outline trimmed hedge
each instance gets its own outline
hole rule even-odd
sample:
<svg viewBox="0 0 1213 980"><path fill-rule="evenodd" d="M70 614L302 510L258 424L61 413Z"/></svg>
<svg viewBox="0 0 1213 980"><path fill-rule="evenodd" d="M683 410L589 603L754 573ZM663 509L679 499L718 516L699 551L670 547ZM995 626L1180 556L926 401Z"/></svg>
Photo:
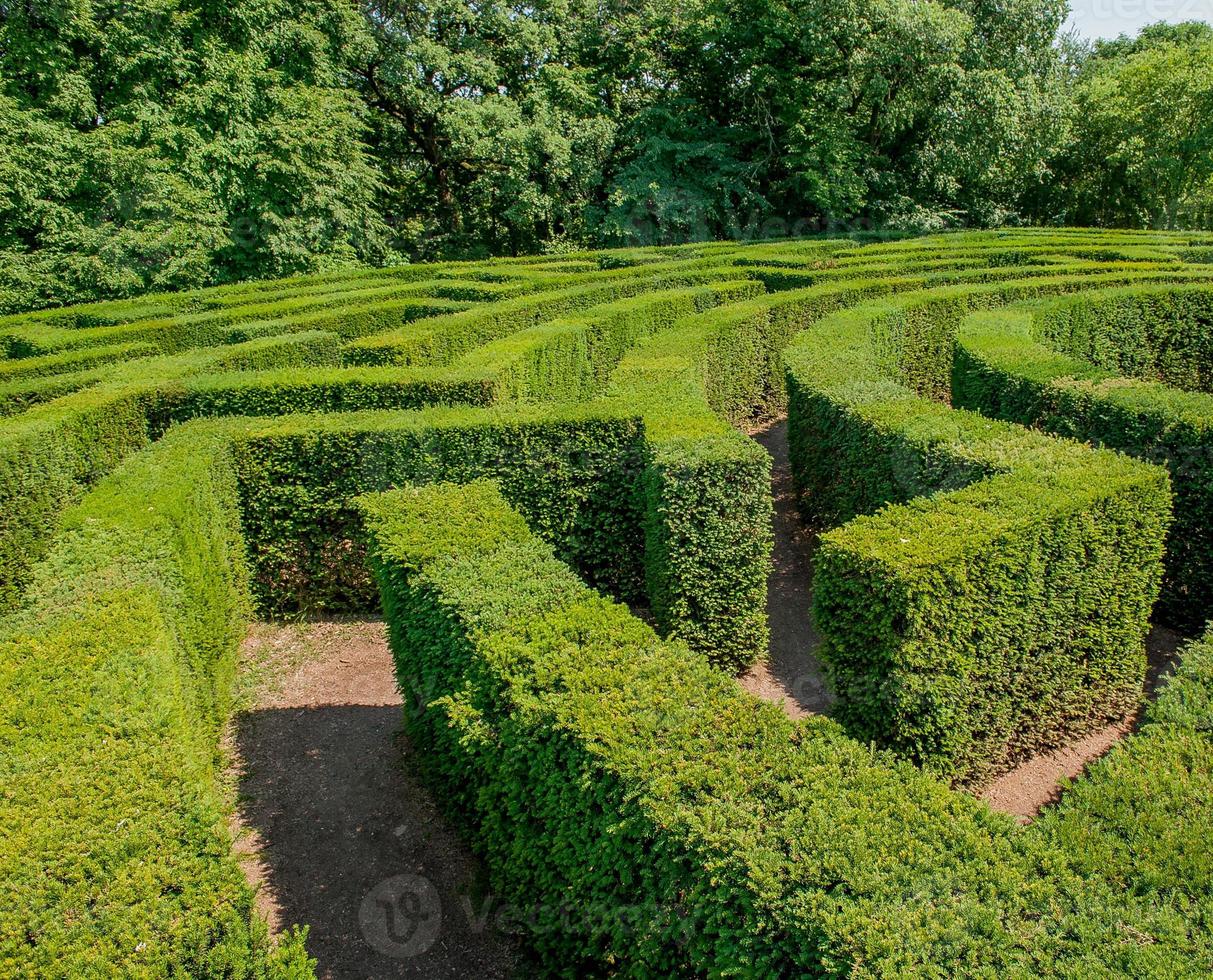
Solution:
<svg viewBox="0 0 1213 980"><path fill-rule="evenodd" d="M693 313L742 301L763 293L762 284L750 278L646 293L596 306L578 316L558 319L521 330L469 352L454 360L449 371L493 376L499 399L541 402L571 402L591 398L601 393L609 383L610 373L630 348L645 338L666 329Z"/></svg>
<svg viewBox="0 0 1213 980"><path fill-rule="evenodd" d="M1087 293L1037 310L1033 332L1048 346L1127 376L1156 381L1187 391L1213 392L1213 290L1206 286L1175 287L1170 286Z"/></svg>
<svg viewBox="0 0 1213 980"><path fill-rule="evenodd" d="M458 355L519 330L605 303L657 290L738 280L740 271L710 259L612 269L594 275L577 277L573 285L514 299L377 334L354 341L346 348L347 363L368 365L379 364L415 365L420 364L447 364Z"/></svg>
<svg viewBox="0 0 1213 980"><path fill-rule="evenodd" d="M719 669L744 667L763 652L771 509L768 456L732 428L781 411L788 397L824 431L798 443L825 492L807 501L828 525L875 504L935 491L828 532L818 595L860 608L832 629L851 674L926 692L898 721L914 755L925 744L931 767L975 781L992 768L980 746L1011 754L1133 702L1167 499L1162 471L944 408L959 325L970 310L1115 285L1209 282L1213 271L1178 261L1195 240L1181 235L1012 230L893 242L725 243L320 275L7 319L0 326L5 354L59 353L0 361L11 417L0 421L0 559L19 610L1 622L0 818L0 974L307 976L298 936L270 948L229 852L211 766L248 574L264 607L370 602L354 495L405 485L368 505L414 732L437 784L488 859L495 892L539 913L535 944L547 972L646 975L1204 975L1213 958L1203 839L1208 836L1205 660L1194 646L1162 712L1097 771L1087 795L1025 832L891 754L854 742L832 721L796 723L739 691ZM666 642L582 582L650 603ZM172 356L103 364L114 343L176 349ZM830 366L823 383L786 380L781 353L792 342L791 362ZM854 304L884 298L858 335L837 332ZM861 662L870 652L902 658L893 671ZM342 365L383 354L406 364ZM857 682L852 707L872 693Z"/></svg>
<svg viewBox="0 0 1213 980"><path fill-rule="evenodd" d="M878 741L947 777L979 781L1023 755L1127 713L1140 698L1148 617L1159 589L1163 540L1171 512L1166 471L1109 453L1059 441L926 400L899 378L907 378L928 390L940 346L916 328L915 303L909 299L836 313L805 334L788 353L789 444L794 478L810 525L823 530L851 521L823 535L815 560L815 617L823 638L821 656L840 699L835 713L857 737ZM951 320L964 298L933 299L918 311L946 309Z"/></svg>
<svg viewBox="0 0 1213 980"><path fill-rule="evenodd" d="M128 454L144 445L166 428L169 420L161 410L163 393L193 372L206 369L253 370L272 364L334 363L338 353L337 338L331 334L313 333L255 341L245 344L154 359L108 368L107 380L0 421L0 611L15 604L29 570L41 554L58 523L59 512L87 486L111 470Z"/></svg>
<svg viewBox="0 0 1213 980"><path fill-rule="evenodd" d="M1044 814L1032 831L1065 854L1077 875L1104 878L1129 906L1125 921L1140 918L1142 908L1164 908L1173 923L1171 934L1192 965L1169 975L1197 975L1213 963L1213 930L1208 929L1213 911L1213 853L1207 844L1213 837L1213 634L1212 630L1180 651L1180 665L1155 702L1148 707L1137 734L1119 744L1068 789L1058 806ZM1081 934L1082 920L1076 915L1068 926ZM1161 967L1154 975L1166 975Z"/></svg>
<svg viewBox="0 0 1213 980"><path fill-rule="evenodd" d="M1002 312L974 315L966 320L960 334L952 385L954 402L993 417L1015 421L1120 450L1169 468L1175 489L1174 524L1168 539L1160 616L1190 633L1200 630L1213 609L1213 394L1168 388L1158 381L1129 379L1119 372L1128 370L1196 381L1203 370L1199 347L1208 342L1201 317L1213 307L1213 292L1205 288L1159 288L1087 296ZM1126 337L1124 353L1113 356L1107 330ZM1075 350L1111 367L1104 369L1059 349ZM1187 362L1182 355L1191 349L1194 356ZM1101 311L1110 315L1099 327Z"/></svg>
<svg viewBox="0 0 1213 980"><path fill-rule="evenodd" d="M525 911L538 972L582 975L602 971L637 976L736 976L1199 975L1211 947L1194 902L1208 887L1197 880L1126 897L1117 875L1082 874L1046 832L1018 831L1010 821L908 766L857 745L826 720L792 723L777 707L750 697L677 642L663 642L624 609L594 594L561 565L490 484L412 488L360 500L406 707L406 724L432 784L486 861L494 891ZM1119 828L1107 821L1108 844Z"/></svg>
<svg viewBox="0 0 1213 980"><path fill-rule="evenodd" d="M536 529L591 581L617 594L636 597L641 587L642 536L636 485L645 454L642 427L635 415L583 406L555 410L450 408L411 412L289 417L234 423L245 531L255 572L254 593L261 607L270 611L365 608L372 603L373 588L365 568L352 501L359 494L409 483L496 477Z"/></svg>
<svg viewBox="0 0 1213 980"><path fill-rule="evenodd" d="M15 360L0 361L0 381L6 382L22 378L46 377L84 370L121 361L130 361L157 353L156 347L139 341L106 347L97 347L72 350L63 353Z"/></svg>
<svg viewBox="0 0 1213 980"><path fill-rule="evenodd" d="M1010 851L1009 823L983 817L975 804L905 770L889 771L824 723L798 729L776 708L748 697L678 643L664 643L622 608L596 596L555 560L490 485L439 486L362 500L412 738L452 814L461 814L493 876L494 889L538 913L532 944L548 970L578 972L609 962L636 976L824 973L823 966L852 958L841 947L870 943L879 905L894 897L878 885L860 902L837 890L831 898L813 868L844 881L866 864L872 885L890 868L881 858L905 845L906 816L922 817L920 842L901 856L926 885L950 844L971 843L974 869L1001 849L981 833L983 825L1000 828L1002 851ZM906 922L902 938L905 962L915 962L930 926ZM926 918L951 919L973 896L953 887ZM843 855L861 823L868 843L849 861ZM839 763L854 767L854 786L835 784ZM843 860L828 872L823 850ZM866 836L884 825L891 837Z"/></svg>
<svg viewBox="0 0 1213 980"><path fill-rule="evenodd" d="M215 783L215 743L237 640L242 635L248 608L233 473L221 441L184 429L130 461L63 518L63 530L31 586L27 608L0 623L0 974L14 977L151 976L302 979L313 972L300 933L289 932L272 946L224 830L226 804Z"/></svg>
<svg viewBox="0 0 1213 980"><path fill-rule="evenodd" d="M469 308L468 302L436 298L416 298L319 310L311 309L292 315L285 313L273 319L241 319L239 307L227 317L209 313L80 329L54 327L11 331L0 337L0 343L6 343L11 358L33 358L130 342L151 343L160 353L169 354L276 334L320 330L354 336L427 317Z"/></svg>

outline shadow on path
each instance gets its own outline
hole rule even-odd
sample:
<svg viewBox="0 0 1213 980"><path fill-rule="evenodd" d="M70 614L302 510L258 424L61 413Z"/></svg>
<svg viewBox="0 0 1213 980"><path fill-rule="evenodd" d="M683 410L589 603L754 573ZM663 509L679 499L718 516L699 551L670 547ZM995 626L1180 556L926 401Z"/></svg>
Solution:
<svg viewBox="0 0 1213 980"><path fill-rule="evenodd" d="M826 712L833 700L816 654L822 640L811 622L813 537L804 529L797 512L788 457L787 420L780 420L750 434L772 456L772 493L774 505L774 532L773 565L768 584L767 610L771 636L768 662L756 665L738 679L743 687L764 698L781 703L791 716L798 717Z"/></svg>
<svg viewBox="0 0 1213 980"><path fill-rule="evenodd" d="M401 732L402 712L395 689L390 656L380 623L320 623L325 647L288 675L284 690L270 692L257 706L237 716L232 736L240 762L238 810L251 877L260 887L259 902L275 927L297 923L309 926L308 950L318 961L318 974L327 978L467 977L496 978L510 974L514 956L509 940L493 930L492 899L479 893L480 867L411 771L409 743ZM276 627L256 626L262 638Z"/></svg>

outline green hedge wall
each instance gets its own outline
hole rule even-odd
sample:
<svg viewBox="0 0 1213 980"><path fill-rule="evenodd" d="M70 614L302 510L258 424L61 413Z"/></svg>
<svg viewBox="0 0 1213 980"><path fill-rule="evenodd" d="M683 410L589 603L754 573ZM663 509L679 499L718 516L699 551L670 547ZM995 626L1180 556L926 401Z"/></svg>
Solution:
<svg viewBox="0 0 1213 980"><path fill-rule="evenodd" d="M656 290L738 280L741 271L711 260L690 261L608 270L592 276L576 277L573 284L458 313L368 336L350 343L346 352L347 363L367 365L382 364L447 364L457 356L486 343L553 318L573 314L590 307Z"/></svg>
<svg viewBox="0 0 1213 980"><path fill-rule="evenodd" d="M352 501L359 494L409 483L496 477L536 529L594 584L634 599L640 591L643 550L636 486L645 454L642 427L634 415L581 406L555 411L455 408L413 412L287 417L238 423L237 448L245 531L255 572L254 593L261 607L270 611L365 608L372 603L373 587L365 568Z"/></svg>
<svg viewBox="0 0 1213 980"><path fill-rule="evenodd" d="M272 364L334 363L338 353L337 338L330 334L307 333L161 358L152 358L110 368L104 381L0 421L0 611L15 604L25 579L58 524L59 512L87 486L111 470L129 453L145 444L167 426L169 420L164 409L167 393L192 373L209 369L254 370Z"/></svg>
<svg viewBox="0 0 1213 980"><path fill-rule="evenodd" d="M181 353L188 350L265 336L264 327L269 323L274 334L322 330L352 337L402 325L417 319L469 309L469 302L431 298L418 298L376 303L346 308L339 305L334 309L310 310L292 315L283 314L269 319L240 320L238 316L224 317L200 314L82 329L55 327L14 329L0 335L0 343L7 346L9 357L21 359L57 355L126 343L147 343L163 354Z"/></svg>
<svg viewBox="0 0 1213 980"><path fill-rule="evenodd" d="M487 863L494 891L525 911L534 972L583 975L605 972L648 977L713 976L1199 975L1212 947L1199 904L1208 883L1173 875L1174 886L1125 894L1122 875L1092 867L1085 874L1049 833L1027 830L906 765L856 744L826 720L792 723L778 708L750 697L677 642L663 642L622 608L596 596L562 566L489 483L401 490L360 500L405 701L409 734L420 747L428 776ZM1116 847L1116 834L1133 823L1105 820L1099 845ZM1172 845L1192 846L1201 838L1176 833ZM1207 703L1209 677L1197 683Z"/></svg>
<svg viewBox="0 0 1213 980"><path fill-rule="evenodd" d="M1047 323L1073 322L1104 306L1098 295L1081 301L973 315L965 321L959 340L952 385L954 403L990 416L1040 426L1048 431L1111 447L1169 468L1174 488L1174 524L1168 537L1163 593L1158 614L1165 620L1191 633L1200 630L1213 609L1213 395L1167 388L1159 382L1122 377L1117 369L1106 370L1038 342L1042 319ZM1202 304L1208 301L1209 291L1184 289L1168 300L1166 291L1146 290L1143 305L1173 311L1189 297L1199 297ZM1148 375L1153 354L1126 344L1137 352L1124 355ZM1118 314L1136 305L1131 297L1118 292L1107 300ZM1087 325L1084 336L1092 338L1093 331ZM1090 342L1077 345L1091 351Z"/></svg>
<svg viewBox="0 0 1213 980"><path fill-rule="evenodd" d="M1148 617L1159 588L1163 539L1171 513L1166 471L1109 453L1058 441L928 400L897 380L901 371L914 382L939 361L938 344L925 342L906 312L903 304L882 303L834 314L799 339L788 354L790 453L796 485L810 524L824 531L815 560L815 616L823 637L822 657L840 699L836 714L856 736L887 745L947 777L978 781L1022 755L1126 713L1140 698ZM960 299L944 297L927 307L954 316Z"/></svg>
<svg viewBox="0 0 1213 980"><path fill-rule="evenodd" d="M0 622L0 972L10 977L171 976L206 978L301 978L312 975L300 933L290 932L272 946L224 830L226 806L215 779L215 737L223 712L236 641L243 631L248 607L233 474L228 455L215 439L184 429L131 460L63 518L63 531L37 573L23 611Z"/></svg>
<svg viewBox="0 0 1213 980"><path fill-rule="evenodd" d="M1212 630L1180 651L1180 664L1154 704L1148 707L1136 735L1115 747L1066 792L1058 806L1044 813L1032 831L1064 853L1077 875L1104 878L1128 906L1124 921L1140 919L1142 908L1164 908L1176 926L1172 934L1191 965L1185 969L1156 956L1151 975L1197 975L1213 963L1213 931L1208 928L1213 908L1213 855L1207 843L1213 836L1213 634ZM1066 925L1080 935L1084 927L1080 913ZM1101 967L1095 950L1090 955L1092 971Z"/></svg>
<svg viewBox="0 0 1213 980"><path fill-rule="evenodd" d="M1035 315L1034 334L1047 346L1127 376L1156 381L1187 391L1213 392L1213 289L1202 285L1184 287L1160 286L1088 293L1042 307Z"/></svg>

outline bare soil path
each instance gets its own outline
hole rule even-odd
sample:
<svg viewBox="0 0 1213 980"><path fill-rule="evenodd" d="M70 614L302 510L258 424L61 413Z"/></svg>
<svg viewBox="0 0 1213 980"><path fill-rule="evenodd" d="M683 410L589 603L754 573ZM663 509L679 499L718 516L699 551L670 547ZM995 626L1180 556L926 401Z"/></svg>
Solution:
<svg viewBox="0 0 1213 980"><path fill-rule="evenodd" d="M246 708L236 715L229 742L236 758L238 851L245 855L246 871L259 889L259 904L275 930L296 922L310 926L308 946L322 978L495 978L509 976L516 958L509 937L494 929L497 906L481 889L481 869L412 772L409 743L401 732L402 710L383 624L377 620L253 626L243 649Z"/></svg>
<svg viewBox="0 0 1213 980"><path fill-rule="evenodd" d="M782 704L792 718L824 713L834 701L815 653L822 642L811 618L813 537L804 529L797 512L788 457L787 421L779 421L749 433L772 456L772 493L774 505L774 541L772 570L768 582L768 617L771 636L768 660L755 666L739 678L741 685L756 695Z"/></svg>

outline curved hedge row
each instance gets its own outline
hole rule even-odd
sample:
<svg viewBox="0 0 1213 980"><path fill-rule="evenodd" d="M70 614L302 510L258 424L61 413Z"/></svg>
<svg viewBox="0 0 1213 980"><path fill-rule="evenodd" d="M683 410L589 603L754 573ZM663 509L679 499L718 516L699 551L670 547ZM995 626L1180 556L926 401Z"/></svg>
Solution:
<svg viewBox="0 0 1213 980"><path fill-rule="evenodd" d="M935 360L932 344L924 356L913 327L915 299L857 307L824 320L797 340L788 353L789 439L793 474L810 525L827 531L815 559L815 617L824 642L820 653L840 700L838 716L856 736L884 744L946 776L978 779L1014 758L1055 742L1061 731L1081 731L1127 714L1141 694L1147 622L1158 591L1163 540L1171 514L1166 472L1113 454L1063 442L930 401L907 385L921 363Z"/></svg>
<svg viewBox="0 0 1213 980"><path fill-rule="evenodd" d="M989 415L1114 448L1168 467L1174 486L1174 525L1168 538L1162 616L1186 630L1200 630L1213 608L1213 291L1202 286L1153 287L1089 293L1065 300L972 315L962 326L952 382L954 402Z"/></svg>
<svg viewBox="0 0 1213 980"><path fill-rule="evenodd" d="M467 827L502 895L561 914L533 937L547 971L658 975L1202 975L1208 972L1210 777L1208 644L1195 645L1144 725L1035 826L1023 831L933 775L976 782L1024 752L1135 705L1141 685L1141 641L1161 575L1164 528L1185 526L1184 473L1139 461L956 409L995 390L973 352L1007 324L1083 366L1104 356L1103 338L1213 281L1213 269L1191 261L1205 241L1178 234L1017 230L899 240L730 243L332 274L41 313L0 321L0 588L11 612L0 620L0 974L300 977L311 972L298 934L270 943L227 845L214 751L238 635L250 609L365 607L373 603L359 506L367 518L401 676L436 788ZM728 678L764 652L771 510L769 457L736 429L786 409L803 506L819 527L817 607L841 701L837 719L793 723ZM1131 367L1192 388L1202 386L1200 312L1138 329ZM1106 405L1092 402L1092 421L1068 421L1071 434L1109 445ZM1209 613L1192 586L1174 599L1169 557L1166 591L1193 627ZM589 588L651 608L652 629ZM1154 386L1160 403L1205 398ZM1101 296L1163 298L1108 308ZM1028 391L1008 369L999 391Z"/></svg>
<svg viewBox="0 0 1213 980"><path fill-rule="evenodd" d="M1186 851L1213 819L1211 784L1208 646L1195 649L1180 680L1160 701L1145 731L1106 762L1066 809L1029 833L910 767L869 752L824 720L793 724L775 707L750 698L679 643L668 642L572 576L489 483L401 490L361 500L407 706L409 731L450 809L470 822L497 889L536 912L534 945L545 969L564 974L607 963L639 976L964 975L1198 975L1213 950L1208 931L1200 929L1210 898L1205 851ZM1165 791L1146 813L1105 810L1100 821L1083 819L1103 798L1128 791L1124 772L1153 758L1169 762ZM1160 827L1169 817L1181 817L1141 865L1120 835Z"/></svg>

